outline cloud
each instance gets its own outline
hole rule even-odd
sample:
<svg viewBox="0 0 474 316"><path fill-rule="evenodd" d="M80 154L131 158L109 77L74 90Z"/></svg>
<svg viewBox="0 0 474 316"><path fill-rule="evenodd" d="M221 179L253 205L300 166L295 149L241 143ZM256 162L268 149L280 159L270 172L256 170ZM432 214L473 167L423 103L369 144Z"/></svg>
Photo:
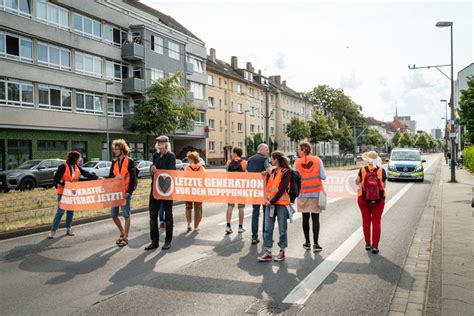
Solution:
<svg viewBox="0 0 474 316"><path fill-rule="evenodd" d="M434 84L432 81L426 79L424 73L423 75L423 71L417 70L412 70L414 71L410 71L408 75L404 78L403 82L407 89L421 89L432 88Z"/></svg>
<svg viewBox="0 0 474 316"><path fill-rule="evenodd" d="M274 63L274 66L279 70L284 70L286 67L286 59L285 61L286 55L280 52L278 55L278 57Z"/></svg>
<svg viewBox="0 0 474 316"><path fill-rule="evenodd" d="M354 90L360 87L363 83L362 81L357 78L354 70L352 70L351 74L347 76L348 75L343 75L340 80L340 87L344 89L349 89Z"/></svg>

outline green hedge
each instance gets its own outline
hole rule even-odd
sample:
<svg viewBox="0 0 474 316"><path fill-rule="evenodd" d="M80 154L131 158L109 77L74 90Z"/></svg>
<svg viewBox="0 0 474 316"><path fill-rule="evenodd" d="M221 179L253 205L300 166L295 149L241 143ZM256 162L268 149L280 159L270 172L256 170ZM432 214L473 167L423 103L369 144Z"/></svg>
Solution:
<svg viewBox="0 0 474 316"><path fill-rule="evenodd" d="M473 172L474 172L474 145L464 149L462 153L463 153L464 162L464 166L465 166Z"/></svg>

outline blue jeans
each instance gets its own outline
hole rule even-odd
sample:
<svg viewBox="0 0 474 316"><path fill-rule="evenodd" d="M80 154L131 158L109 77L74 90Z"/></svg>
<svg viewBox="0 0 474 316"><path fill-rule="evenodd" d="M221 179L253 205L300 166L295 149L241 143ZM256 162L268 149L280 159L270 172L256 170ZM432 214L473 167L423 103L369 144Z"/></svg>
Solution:
<svg viewBox="0 0 474 316"><path fill-rule="evenodd" d="M60 222L63 215L65 211L58 206L57 212L54 218L51 230L56 231L59 227ZM73 216L74 212L72 211L67 211L66 220L66 228L70 229L72 226ZM58 203L61 199L62 195L60 194L58 194Z"/></svg>
<svg viewBox="0 0 474 316"><path fill-rule="evenodd" d="M253 240L257 240L258 238L258 228L260 209L261 205L253 205L252 218L252 238ZM264 234L265 222L265 215L263 215L262 234L263 235Z"/></svg>
<svg viewBox="0 0 474 316"><path fill-rule="evenodd" d="M270 207L265 207L265 220L264 243L264 247L271 250L273 243L273 233L275 222L275 217L279 218L278 219L279 235L279 240L278 245L280 249L284 249L288 247L287 230L287 220L289 217L288 211L286 206L275 205L275 213L273 217L270 217Z"/></svg>
<svg viewBox="0 0 474 316"><path fill-rule="evenodd" d="M116 217L119 216L119 209L121 209L123 218L126 218L130 217L131 213L131 200L132 196L130 194L126 199L126 204L121 206L113 207L111 209L111 215L112 217Z"/></svg>

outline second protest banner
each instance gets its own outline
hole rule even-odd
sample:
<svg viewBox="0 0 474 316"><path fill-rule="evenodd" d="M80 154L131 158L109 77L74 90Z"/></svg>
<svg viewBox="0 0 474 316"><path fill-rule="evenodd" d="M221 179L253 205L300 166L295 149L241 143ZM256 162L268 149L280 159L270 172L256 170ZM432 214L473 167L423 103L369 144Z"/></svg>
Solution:
<svg viewBox="0 0 474 316"><path fill-rule="evenodd" d="M188 201L245 204L264 204L266 200L265 197L265 177L258 173L235 173L222 171L212 172L177 171L171 170L158 170L154 177L153 184L153 195L155 199L159 199L179 201Z"/></svg>

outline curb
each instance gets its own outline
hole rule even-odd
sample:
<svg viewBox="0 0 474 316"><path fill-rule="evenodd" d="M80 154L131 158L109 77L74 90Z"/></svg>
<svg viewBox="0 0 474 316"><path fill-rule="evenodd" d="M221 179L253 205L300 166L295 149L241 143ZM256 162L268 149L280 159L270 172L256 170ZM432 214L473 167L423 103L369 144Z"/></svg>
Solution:
<svg viewBox="0 0 474 316"><path fill-rule="evenodd" d="M51 225L42 225L34 227L16 230L12 231L2 232L0 234L0 240L5 240L29 235L48 231L51 229ZM74 226L95 222L111 218L110 217L110 214L103 214L97 216L85 218L81 218L74 221ZM137 214L146 212L150 209L146 208L141 208L132 210L132 214ZM174 206L183 204L186 202L180 201L173 203ZM58 228L65 228L65 223L63 221Z"/></svg>

